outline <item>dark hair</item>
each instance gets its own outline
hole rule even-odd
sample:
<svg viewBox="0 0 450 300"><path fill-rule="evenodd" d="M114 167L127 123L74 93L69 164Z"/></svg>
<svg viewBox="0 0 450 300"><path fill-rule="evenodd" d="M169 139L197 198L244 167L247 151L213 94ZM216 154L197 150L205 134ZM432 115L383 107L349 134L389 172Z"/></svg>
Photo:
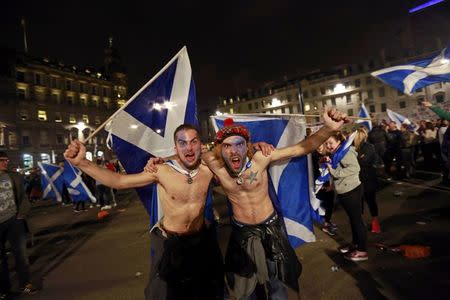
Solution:
<svg viewBox="0 0 450 300"><path fill-rule="evenodd" d="M179 131L186 130L192 130L196 131L197 134L200 139L200 134L198 129L194 125L188 124L182 124L175 129L173 137L174 137L174 141L176 144L176 136Z"/></svg>
<svg viewBox="0 0 450 300"><path fill-rule="evenodd" d="M6 152L2 151L0 151L0 157L4 157L8 158L8 156Z"/></svg>

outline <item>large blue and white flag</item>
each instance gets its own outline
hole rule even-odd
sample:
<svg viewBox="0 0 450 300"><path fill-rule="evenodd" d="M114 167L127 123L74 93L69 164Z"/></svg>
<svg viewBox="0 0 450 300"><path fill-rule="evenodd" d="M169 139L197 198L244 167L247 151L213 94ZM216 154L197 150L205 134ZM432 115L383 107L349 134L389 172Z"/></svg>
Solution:
<svg viewBox="0 0 450 300"><path fill-rule="evenodd" d="M336 169L342 159L347 153L352 145L357 132L355 131L343 142L333 155L331 159L331 168ZM325 163L321 163L319 170L319 177L315 181L315 186L314 191L316 195L325 183L329 181L331 176L327 167Z"/></svg>
<svg viewBox="0 0 450 300"><path fill-rule="evenodd" d="M412 122L406 117L400 114L389 109L387 109L386 112L389 118L396 123L398 129L400 129L402 124L404 124L408 125L408 129L411 131L415 131L418 129L418 125L417 125Z"/></svg>
<svg viewBox="0 0 450 300"><path fill-rule="evenodd" d="M363 102L361 105L361 107L358 116L358 117L365 118L370 118L370 115L365 106ZM371 120L363 119L365 120L359 119L355 121L357 122L355 123L359 123L367 127L369 132L370 131L372 130L372 122Z"/></svg>
<svg viewBox="0 0 450 300"><path fill-rule="evenodd" d="M405 65L400 65L379 70L371 73L371 75L378 78L387 84L408 95L410 95L416 90L432 84L443 82L450 82L450 44L439 53L428 58L411 62Z"/></svg>
<svg viewBox="0 0 450 300"><path fill-rule="evenodd" d="M38 166L40 167L41 171L41 181L43 193L42 198L45 199L55 199L59 202L63 201L62 200L62 192L64 184L63 173L62 168L56 165L51 164L42 162L38 162Z"/></svg>
<svg viewBox="0 0 450 300"><path fill-rule="evenodd" d="M311 158L308 156L303 156L288 160L272 163L269 168L269 194L278 213L283 216L287 231L289 240L293 247L297 247L306 242L310 242L315 241L315 236L313 230L313 221L320 221L320 215L324 214L323 210L320 206L320 201L316 198L312 189L313 185L313 179ZM264 117L235 115L233 116L234 123L245 125L250 131L252 141L264 141L275 146L277 148L285 147L297 143L305 138L306 132L306 125L303 117ZM211 118L216 131L223 127L224 120L229 116L212 116Z"/></svg>
<svg viewBox="0 0 450 300"><path fill-rule="evenodd" d="M198 127L196 96L195 87L189 57L185 46L117 112L110 118L110 122L105 129L110 133L112 148L128 174L141 172L151 156L165 157L175 154L173 133L180 124L188 123ZM156 184L137 189L142 202L150 216L150 225L153 226L163 215L157 193ZM211 205L211 200L209 196L206 212Z"/></svg>
<svg viewBox="0 0 450 300"><path fill-rule="evenodd" d="M94 197L89 189L83 181L81 175L82 171L73 166L67 161L65 161L64 166L63 177L69 194L71 199L75 202L82 201L86 201L90 200L92 203L96 203L96 198Z"/></svg>

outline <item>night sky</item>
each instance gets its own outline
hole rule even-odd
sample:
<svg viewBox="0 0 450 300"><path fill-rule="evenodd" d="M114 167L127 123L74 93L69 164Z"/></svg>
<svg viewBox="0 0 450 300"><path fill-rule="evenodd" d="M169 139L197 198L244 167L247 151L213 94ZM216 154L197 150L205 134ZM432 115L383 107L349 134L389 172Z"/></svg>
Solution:
<svg viewBox="0 0 450 300"><path fill-rule="evenodd" d="M205 1L15 1L4 2L0 20L2 36L1 45L19 50L23 50L23 39L19 16L26 17L29 54L80 66L101 66L103 62L103 52L109 36L113 36L115 46L120 52L129 77L129 96L131 96L156 73L186 44L189 53L200 108L214 108L218 103L218 96L231 96L244 91L248 88L256 88L267 82L280 80L284 77L319 68L360 61L377 54L382 47L395 48L400 46L400 33L405 29L396 22L409 18L415 32L424 31L419 22L428 22L430 30L444 38L443 43L450 42L450 1L439 4L429 10L408 17L407 9L413 1L404 0L352 1L307 1L303 0Z"/></svg>

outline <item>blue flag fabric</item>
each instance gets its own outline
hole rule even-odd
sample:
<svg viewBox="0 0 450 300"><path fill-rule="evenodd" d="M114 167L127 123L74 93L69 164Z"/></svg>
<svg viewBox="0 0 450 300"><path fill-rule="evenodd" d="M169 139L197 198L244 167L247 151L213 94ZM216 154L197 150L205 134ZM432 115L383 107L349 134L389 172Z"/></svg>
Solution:
<svg viewBox="0 0 450 300"><path fill-rule="evenodd" d="M64 184L63 174L63 170L59 166L47 163L42 162L38 162L38 166L40 167L41 171L41 183L43 192L42 199L54 199L59 202L63 201L62 200L62 192Z"/></svg>
<svg viewBox="0 0 450 300"><path fill-rule="evenodd" d="M362 104L358 115L358 117L365 118L370 118L370 115L365 106L363 102ZM370 120L356 120L356 122L361 124L367 127L368 131L371 131L372 129L372 121Z"/></svg>
<svg viewBox="0 0 450 300"><path fill-rule="evenodd" d="M115 113L106 129L109 133L111 146L127 173L132 174L142 172L149 158L154 156L165 157L175 154L173 133L180 124L187 123L198 127L196 96L195 87L190 63L186 47L184 47L168 63L125 104L123 109ZM143 204L150 216L150 226L154 225L163 215L158 198L156 184L152 184L145 187L136 189ZM211 192L209 192L205 212L207 217L212 215L212 201Z"/></svg>
<svg viewBox="0 0 450 300"><path fill-rule="evenodd" d="M313 184L312 167L309 156L305 156L271 164L269 168L269 194L277 211L283 218L287 230L289 241L293 247L297 247L306 242L310 242L315 241L315 236L313 230L313 221L320 221L320 214L324 214L319 201L310 188ZM264 141L273 145L277 148L288 146L296 143L305 138L306 128L304 118L298 117L274 117L238 116L232 116L235 123L245 125L250 131L252 141ZM211 118L216 131L223 127L224 119L229 116L224 117L220 116L213 116Z"/></svg>
<svg viewBox="0 0 450 300"><path fill-rule="evenodd" d="M404 124L408 125L408 129L411 131L415 131L418 129L418 125L412 122L406 117L400 114L389 109L387 109L386 112L389 118L396 123L396 124L399 130L400 129L402 124Z"/></svg>
<svg viewBox="0 0 450 300"><path fill-rule="evenodd" d="M410 95L418 89L422 88L429 85L442 82L450 82L450 44L437 54L425 59L411 62L405 65L400 65L379 70L371 73L371 75L378 78L387 84L408 95Z"/></svg>
<svg viewBox="0 0 450 300"><path fill-rule="evenodd" d="M356 135L356 130L343 142L333 155L331 159L331 168L336 169L343 157L346 155L350 148ZM318 178L316 179L314 192L317 194L325 183L329 181L331 176L325 163L320 166L319 172L320 174Z"/></svg>
<svg viewBox="0 0 450 300"><path fill-rule="evenodd" d="M96 204L96 198L94 197L89 189L83 181L81 177L82 172L80 170L73 166L66 160L64 163L64 170L63 174L64 182L66 186L71 199L75 202L82 201L90 201Z"/></svg>

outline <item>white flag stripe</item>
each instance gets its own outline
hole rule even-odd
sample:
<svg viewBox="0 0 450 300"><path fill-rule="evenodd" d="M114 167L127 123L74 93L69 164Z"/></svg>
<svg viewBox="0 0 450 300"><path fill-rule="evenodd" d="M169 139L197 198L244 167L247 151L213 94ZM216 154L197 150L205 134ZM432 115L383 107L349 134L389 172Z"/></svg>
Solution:
<svg viewBox="0 0 450 300"><path fill-rule="evenodd" d="M308 229L308 228L301 224L288 218L284 217L283 219L284 219L285 224L288 235L294 236L305 241L306 242L312 242L316 241L316 238L313 232Z"/></svg>

